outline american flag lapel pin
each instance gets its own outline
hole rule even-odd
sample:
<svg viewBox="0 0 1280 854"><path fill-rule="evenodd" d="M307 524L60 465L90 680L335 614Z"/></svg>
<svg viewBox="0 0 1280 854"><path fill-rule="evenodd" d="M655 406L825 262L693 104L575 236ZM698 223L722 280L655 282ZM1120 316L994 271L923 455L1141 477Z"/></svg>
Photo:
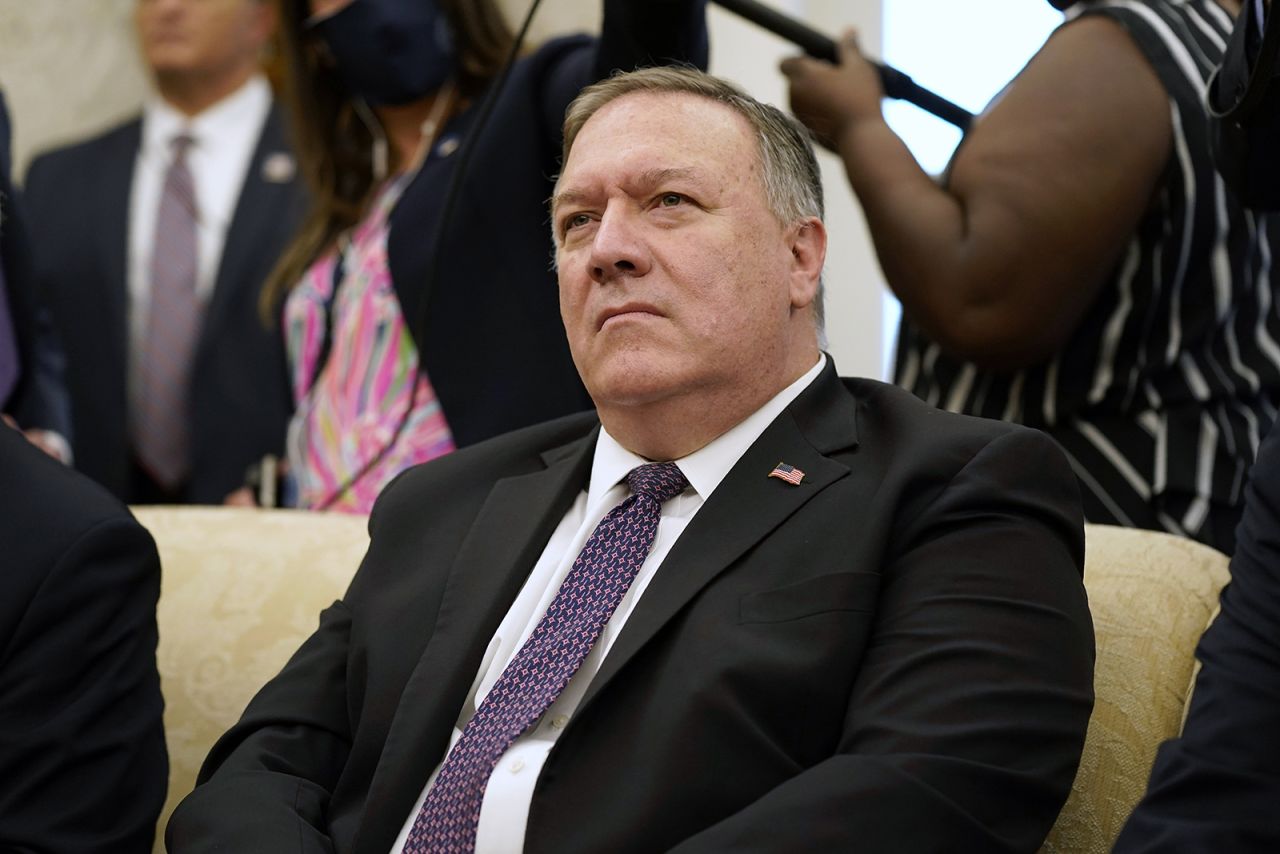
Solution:
<svg viewBox="0 0 1280 854"><path fill-rule="evenodd" d="M778 478L794 486L800 484L805 475L803 471L785 463L779 462L768 475L769 477Z"/></svg>

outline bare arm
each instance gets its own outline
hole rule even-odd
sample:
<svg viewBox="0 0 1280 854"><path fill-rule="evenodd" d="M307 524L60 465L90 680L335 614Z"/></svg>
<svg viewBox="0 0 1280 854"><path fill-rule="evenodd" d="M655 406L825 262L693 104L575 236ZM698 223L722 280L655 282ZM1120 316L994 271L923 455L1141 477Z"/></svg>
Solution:
<svg viewBox="0 0 1280 854"><path fill-rule="evenodd" d="M953 163L948 187L941 187L924 172L881 115L879 80L850 37L843 42L840 67L809 59L786 60L782 69L790 79L793 110L841 158L862 205L882 267L907 316L951 354L993 369L1014 369L1039 362L1060 349L1082 318L1143 213L1171 151L1172 129L1167 95L1151 67L1121 26L1104 18L1086 17L1059 28L1002 97L972 129Z"/></svg>

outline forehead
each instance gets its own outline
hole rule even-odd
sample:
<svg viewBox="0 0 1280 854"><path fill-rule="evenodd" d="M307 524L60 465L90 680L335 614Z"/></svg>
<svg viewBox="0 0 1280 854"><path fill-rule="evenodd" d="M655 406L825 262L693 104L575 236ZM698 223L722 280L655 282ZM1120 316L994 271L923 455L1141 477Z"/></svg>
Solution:
<svg viewBox="0 0 1280 854"><path fill-rule="evenodd" d="M560 180L561 187L581 181L622 176L628 172L659 169L693 170L716 177L744 177L759 172L759 153L753 129L745 117L727 105L690 93L628 93L604 105L584 124L575 139Z"/></svg>

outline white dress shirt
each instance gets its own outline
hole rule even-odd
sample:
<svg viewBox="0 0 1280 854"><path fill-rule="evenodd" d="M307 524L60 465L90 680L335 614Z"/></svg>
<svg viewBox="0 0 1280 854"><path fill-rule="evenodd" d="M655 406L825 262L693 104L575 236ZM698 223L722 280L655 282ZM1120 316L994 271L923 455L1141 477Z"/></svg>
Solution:
<svg viewBox="0 0 1280 854"><path fill-rule="evenodd" d="M187 117L156 96L148 100L143 109L141 142L135 161L129 204L127 274L129 301L129 388L135 388L147 322L151 290L150 267L158 209L165 177L172 160L172 139L184 132L194 139L186 155L194 184L197 212L197 296L206 304L214 287L227 232L272 101L270 85L258 74L234 92L193 118Z"/></svg>
<svg viewBox="0 0 1280 854"><path fill-rule="evenodd" d="M634 608L674 543L712 492L765 429L818 376L827 358L823 354L811 369L743 421L701 449L675 462L691 486L663 504L653 546L631 585L583 663L563 691L535 725L515 741L494 767L483 797L476 840L476 854L502 854L522 851L529 809L537 779L549 753L574 712ZM525 584L490 641L473 685L456 722L449 749L458 741L468 721L547 610L585 542L602 518L630 494L624 479L630 470L649 461L625 449L602 428L596 445L588 488L581 492L552 535ZM415 819L440 769L438 765L410 812L392 849L393 854L402 852Z"/></svg>

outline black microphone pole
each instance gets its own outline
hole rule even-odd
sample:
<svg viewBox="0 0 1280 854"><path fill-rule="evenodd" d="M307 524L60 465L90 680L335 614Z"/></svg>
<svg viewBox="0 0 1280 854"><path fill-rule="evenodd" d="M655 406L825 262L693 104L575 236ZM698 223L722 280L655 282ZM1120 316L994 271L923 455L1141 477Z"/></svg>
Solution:
<svg viewBox="0 0 1280 854"><path fill-rule="evenodd" d="M755 0L712 0L718 5L795 44L810 56L838 64L838 52L836 42L799 21ZM879 72L882 86L886 96L907 101L967 132L974 116L962 107L916 84L909 76L898 70L880 63L872 62Z"/></svg>

